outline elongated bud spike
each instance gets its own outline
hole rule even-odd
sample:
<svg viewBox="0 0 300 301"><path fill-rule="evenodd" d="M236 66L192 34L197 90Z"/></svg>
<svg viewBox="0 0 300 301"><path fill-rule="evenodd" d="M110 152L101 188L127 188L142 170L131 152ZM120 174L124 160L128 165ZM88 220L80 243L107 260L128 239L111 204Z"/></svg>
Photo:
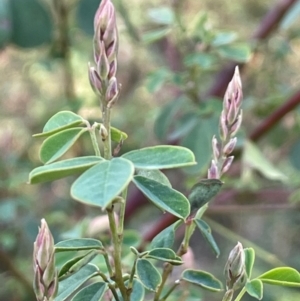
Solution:
<svg viewBox="0 0 300 301"><path fill-rule="evenodd" d="M238 243L230 253L224 270L226 278L226 284L228 289L232 289L234 290L244 285L247 279L247 275L245 269L245 255L244 250L242 245L239 241Z"/></svg>
<svg viewBox="0 0 300 301"><path fill-rule="evenodd" d="M229 169L234 159L234 156L229 156L231 157L227 157L222 165L221 170L221 175L227 172Z"/></svg>

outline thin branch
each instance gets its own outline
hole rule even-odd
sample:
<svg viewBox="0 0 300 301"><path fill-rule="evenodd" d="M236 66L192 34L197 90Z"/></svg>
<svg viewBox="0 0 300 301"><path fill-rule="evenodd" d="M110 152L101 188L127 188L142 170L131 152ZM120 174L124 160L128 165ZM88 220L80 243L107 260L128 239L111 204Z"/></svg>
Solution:
<svg viewBox="0 0 300 301"><path fill-rule="evenodd" d="M295 109L300 103L300 90L297 92L291 97L281 106L278 108L270 115L257 126L250 135L250 139L254 141L258 140L263 136L271 129L288 113Z"/></svg>

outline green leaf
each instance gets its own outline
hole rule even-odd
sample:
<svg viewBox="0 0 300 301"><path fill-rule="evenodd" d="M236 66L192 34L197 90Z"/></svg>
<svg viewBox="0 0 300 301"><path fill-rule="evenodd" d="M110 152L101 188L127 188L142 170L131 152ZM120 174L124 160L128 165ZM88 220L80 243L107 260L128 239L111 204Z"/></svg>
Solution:
<svg viewBox="0 0 300 301"><path fill-rule="evenodd" d="M188 269L182 273L181 279L182 279L190 283L192 283L200 286L203 288L208 290L217 292L222 290L223 288L222 283L211 274L200 270L196 270Z"/></svg>
<svg viewBox="0 0 300 301"><path fill-rule="evenodd" d="M184 219L189 215L190 211L190 206L189 202L184 195L177 191L169 187L147 178L139 176L135 176L133 180L134 183L141 192L152 202L159 208L164 211L166 211L182 219Z"/></svg>
<svg viewBox="0 0 300 301"><path fill-rule="evenodd" d="M57 113L50 118L45 125L43 129L43 132L38 134L33 135L33 137L44 137L49 136L69 128L75 127L83 123L83 121L84 121L82 117L70 111L62 111Z"/></svg>
<svg viewBox="0 0 300 301"><path fill-rule="evenodd" d="M125 140L129 137L128 136L125 132L123 132L120 130L114 127L110 127L111 136L111 140L119 143L120 142Z"/></svg>
<svg viewBox="0 0 300 301"><path fill-rule="evenodd" d="M189 149L179 146L170 146L166 145L164 146L157 146L144 148L126 153L121 157L128 159L133 162L135 168L142 169L164 169L175 168L192 165L196 164L194 155Z"/></svg>
<svg viewBox="0 0 300 301"><path fill-rule="evenodd" d="M217 258L218 256L219 258L220 252L219 248L218 246L214 239L214 238L211 233L211 229L208 224L204 221L200 219L194 219L194 222L204 237L208 242L214 252Z"/></svg>
<svg viewBox="0 0 300 301"><path fill-rule="evenodd" d="M40 150L40 157L41 161L45 164L50 163L58 159L62 156L70 149L83 133L88 130L84 128L71 128L73 129L68 129L57 133L47 138L43 143Z"/></svg>
<svg viewBox="0 0 300 301"><path fill-rule="evenodd" d="M83 254L75 257L65 263L61 268L59 272L58 276L60 280L68 277L77 272L95 258L99 254L98 250L91 250Z"/></svg>
<svg viewBox="0 0 300 301"><path fill-rule="evenodd" d="M249 141L247 141L244 146L243 157L243 161L244 171L248 168L250 168L254 169L258 171L267 178L273 180L277 180L285 182L288 178L268 160L262 153L255 144Z"/></svg>
<svg viewBox="0 0 300 301"><path fill-rule="evenodd" d="M4 47L8 42L10 38L12 33L11 18L12 18L10 6L10 0L2 0L0 3L0 49Z"/></svg>
<svg viewBox="0 0 300 301"><path fill-rule="evenodd" d="M114 158L113 160L101 162L84 172L73 184L71 188L71 195L74 199L87 204L100 207L105 208L126 188L132 179L134 171L134 167L131 162L123 158Z"/></svg>
<svg viewBox="0 0 300 301"><path fill-rule="evenodd" d="M98 282L94 283L85 287L76 294L71 300L72 301L100 301L104 295L108 288L108 286L106 283L102 282Z"/></svg>
<svg viewBox="0 0 300 301"><path fill-rule="evenodd" d="M159 24L170 25L173 23L174 23L175 18L174 13L169 7L159 7L157 8L152 8L147 11L148 15L151 19L154 22Z"/></svg>
<svg viewBox="0 0 300 301"><path fill-rule="evenodd" d="M153 259L171 263L171 264L175 263L173 264L179 265L183 263L182 259L178 260L178 256L176 254L172 249L166 248L157 248L149 251L149 252L146 256L147 258L151 258Z"/></svg>
<svg viewBox="0 0 300 301"><path fill-rule="evenodd" d="M210 201L220 190L223 184L219 179L203 179L198 183L193 186L189 195L188 198L190 200L192 207L192 209L199 208L200 208Z"/></svg>
<svg viewBox="0 0 300 301"><path fill-rule="evenodd" d="M103 248L101 241L95 239L87 238L82 238L78 239L71 239L63 241L60 242L55 245L55 251L56 253L61 252L71 251L90 250L94 249L99 250Z"/></svg>
<svg viewBox="0 0 300 301"><path fill-rule="evenodd" d="M293 167L299 170L300 170L300 140L298 140L291 146L289 155L289 159ZM300 5L299 6L300 8Z"/></svg>
<svg viewBox="0 0 300 301"><path fill-rule="evenodd" d="M239 43L241 44L235 44L220 46L217 50L220 56L224 58L232 60L238 62L248 62L251 56L251 50L248 44L244 43Z"/></svg>
<svg viewBox="0 0 300 301"><path fill-rule="evenodd" d="M171 188L172 187L170 182L168 178L166 177L164 173L159 170L150 170L138 169L136 173L138 174L136 175L142 176L149 179L153 180L167 186Z"/></svg>
<svg viewBox="0 0 300 301"><path fill-rule="evenodd" d="M205 171L206 171L211 159L211 141L213 136L218 128L218 119L214 116L210 118L199 119L192 130L181 140L181 145L190 149L195 155L197 165L185 168L184 171L191 174L198 174Z"/></svg>
<svg viewBox="0 0 300 301"><path fill-rule="evenodd" d="M131 287L132 291L130 296L130 300L135 301L144 301L145 293L145 289L141 282L138 279L134 278L133 280L132 289ZM119 290L118 291L118 296L120 301L122 301L124 300ZM128 289L128 281L126 281L125 284Z"/></svg>
<svg viewBox="0 0 300 301"><path fill-rule="evenodd" d="M157 269L155 268L151 262L146 259L138 259L137 262L136 268L137 274L143 286L147 289L152 291L156 291L162 280L161 276Z"/></svg>
<svg viewBox="0 0 300 301"><path fill-rule="evenodd" d="M183 221L179 220L174 223L166 228L154 237L151 243L151 248L172 248L174 243L175 235L175 231L182 222Z"/></svg>
<svg viewBox="0 0 300 301"><path fill-rule="evenodd" d="M201 53L194 53L187 55L184 59L184 64L189 67L197 66L201 68L202 69L210 69L216 63L217 59L215 55L211 53L203 53L199 52Z"/></svg>
<svg viewBox="0 0 300 301"><path fill-rule="evenodd" d="M142 40L144 44L149 44L157 41L160 40L166 36L171 32L171 29L169 28L165 28L163 29L159 29L147 32L142 35Z"/></svg>
<svg viewBox="0 0 300 301"><path fill-rule="evenodd" d="M246 272L248 276L248 279L252 278L251 277L253 267L255 259L255 252L253 248L246 248L244 249L245 257L245 266Z"/></svg>
<svg viewBox="0 0 300 301"><path fill-rule="evenodd" d="M248 294L253 297L259 300L261 300L263 296L263 285L262 281L258 279L254 279L249 282L246 283L245 287Z"/></svg>
<svg viewBox="0 0 300 301"><path fill-rule="evenodd" d="M214 47L216 47L224 45L229 44L235 41L237 38L238 37L236 32L220 32L215 35L213 40L211 44Z"/></svg>
<svg viewBox="0 0 300 301"><path fill-rule="evenodd" d="M12 42L18 46L27 48L34 47L38 46L44 43L48 43L52 40L53 24L49 13L41 3L37 0L29 0L25 1L15 0L11 0L12 22L13 31L12 34Z"/></svg>
<svg viewBox="0 0 300 301"><path fill-rule="evenodd" d="M102 158L94 156L87 156L85 157L79 157L65 160L38 167L31 171L29 175L29 184L35 184L60 179L72 175L83 172L103 160Z"/></svg>
<svg viewBox="0 0 300 301"><path fill-rule="evenodd" d="M161 110L156 120L155 121L154 128L154 132L158 139L163 140L166 138L168 132L170 127L174 121L176 119L174 118L178 113L178 112L182 110L183 106L185 106L188 100L184 97L182 96L166 104Z"/></svg>
<svg viewBox="0 0 300 301"><path fill-rule="evenodd" d="M63 301L65 300L73 294L75 290L76 290L81 286L87 281L98 274L98 270L96 266L92 264L87 264L87 265L78 271L78 272L71 276L59 282L58 294L54 301Z"/></svg>
<svg viewBox="0 0 300 301"><path fill-rule="evenodd" d="M300 287L300 275L298 271L292 268L288 267L278 267L280 268L275 268L265 273L258 277L258 279L259 279L264 283L281 286L298 287Z"/></svg>

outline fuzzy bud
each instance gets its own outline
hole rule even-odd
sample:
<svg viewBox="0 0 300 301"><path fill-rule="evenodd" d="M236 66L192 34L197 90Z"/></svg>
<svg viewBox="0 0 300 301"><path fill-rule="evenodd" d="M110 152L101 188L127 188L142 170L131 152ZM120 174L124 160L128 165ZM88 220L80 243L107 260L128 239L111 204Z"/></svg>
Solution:
<svg viewBox="0 0 300 301"><path fill-rule="evenodd" d="M235 137L233 138L231 138L229 142L224 146L223 151L224 155L227 156L232 153L235 147L237 142L237 138Z"/></svg>
<svg viewBox="0 0 300 301"><path fill-rule="evenodd" d="M207 178L210 179L219 179L219 174L218 167L215 161L216 160L212 160L210 168L208 170L208 174Z"/></svg>
<svg viewBox="0 0 300 301"><path fill-rule="evenodd" d="M103 91L102 90L102 82L99 75L94 67L92 67L89 65L88 73L89 77L89 81L92 88L94 92L98 95L102 95Z"/></svg>
<svg viewBox="0 0 300 301"><path fill-rule="evenodd" d="M213 135L212 144L213 156L215 161L219 161L218 160L220 156L220 144L218 142L217 138L214 136Z"/></svg>
<svg viewBox="0 0 300 301"><path fill-rule="evenodd" d="M224 109L221 113L219 127L220 137L222 141L225 141L227 139L228 133L228 127L226 117L226 116Z"/></svg>
<svg viewBox="0 0 300 301"><path fill-rule="evenodd" d="M108 103L115 100L117 97L119 93L118 85L116 77L112 77L109 81L109 82L105 97L106 102Z"/></svg>
<svg viewBox="0 0 300 301"><path fill-rule="evenodd" d="M105 81L109 75L110 69L108 58L107 58L105 50L104 42L101 42L100 45L100 53L97 64L97 70L100 77L102 81Z"/></svg>
<svg viewBox="0 0 300 301"><path fill-rule="evenodd" d="M227 157L222 165L221 171L221 175L222 174L226 173L229 169L234 159L234 156L229 156L231 157Z"/></svg>
<svg viewBox="0 0 300 301"><path fill-rule="evenodd" d="M38 301L49 300L53 300L57 293L58 285L58 279L57 274L55 270L54 243L53 237L51 233L45 220L43 218L41 222L41 227L34 243L34 251L33 255L34 267L34 290Z"/></svg>
<svg viewBox="0 0 300 301"><path fill-rule="evenodd" d="M224 273L225 271L227 289L231 289L235 290L239 288L244 285L247 279L247 277L245 267L245 255L244 250L242 245L239 241L238 244L231 251L229 255L229 257L225 266L225 268Z"/></svg>
<svg viewBox="0 0 300 301"><path fill-rule="evenodd" d="M240 110L240 112L235 122L231 127L230 131L230 135L231 137L235 136L239 129L241 125L242 121L242 110Z"/></svg>

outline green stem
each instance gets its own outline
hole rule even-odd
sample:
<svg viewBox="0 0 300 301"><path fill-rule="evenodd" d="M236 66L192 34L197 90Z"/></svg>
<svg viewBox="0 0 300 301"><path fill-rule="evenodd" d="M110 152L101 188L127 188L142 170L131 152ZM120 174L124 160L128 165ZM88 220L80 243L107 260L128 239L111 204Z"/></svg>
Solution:
<svg viewBox="0 0 300 301"><path fill-rule="evenodd" d="M128 284L128 289L131 289L133 284L133 281L136 269L137 259L137 257L136 257L132 268Z"/></svg>
<svg viewBox="0 0 300 301"><path fill-rule="evenodd" d="M119 219L118 228L118 233L119 235L123 233L124 226L125 212L126 203L128 187L127 187L122 191L121 195L122 201L120 203Z"/></svg>
<svg viewBox="0 0 300 301"><path fill-rule="evenodd" d="M104 157L106 160L110 160L112 156L111 147L111 142L110 123L110 108L107 107L106 103L103 103L102 108L102 112L103 124L105 128L107 131L107 136L105 140L103 141L104 149Z"/></svg>
<svg viewBox="0 0 300 301"><path fill-rule="evenodd" d="M109 258L107 253L105 253L103 254L107 269L110 276L111 278L113 275L113 271L110 264Z"/></svg>
<svg viewBox="0 0 300 301"><path fill-rule="evenodd" d="M111 234L114 248L113 254L115 267L115 281L118 286L124 300L124 301L128 301L130 300L123 280L122 273L121 253L121 249L122 235L118 235L117 230L117 228L114 213L113 206L111 206L111 207L107 209Z"/></svg>
<svg viewBox="0 0 300 301"><path fill-rule="evenodd" d="M101 154L97 140L96 133L95 134L96 127L93 125L90 129L89 131L93 147L94 151L96 156L101 157Z"/></svg>
<svg viewBox="0 0 300 301"><path fill-rule="evenodd" d="M180 283L180 281L176 281L174 284L163 297L163 298L159 300L161 301L165 301L168 297Z"/></svg>
<svg viewBox="0 0 300 301"><path fill-rule="evenodd" d="M234 301L240 301L245 293L246 292L246 288L244 287L240 292L237 297L236 297Z"/></svg>

